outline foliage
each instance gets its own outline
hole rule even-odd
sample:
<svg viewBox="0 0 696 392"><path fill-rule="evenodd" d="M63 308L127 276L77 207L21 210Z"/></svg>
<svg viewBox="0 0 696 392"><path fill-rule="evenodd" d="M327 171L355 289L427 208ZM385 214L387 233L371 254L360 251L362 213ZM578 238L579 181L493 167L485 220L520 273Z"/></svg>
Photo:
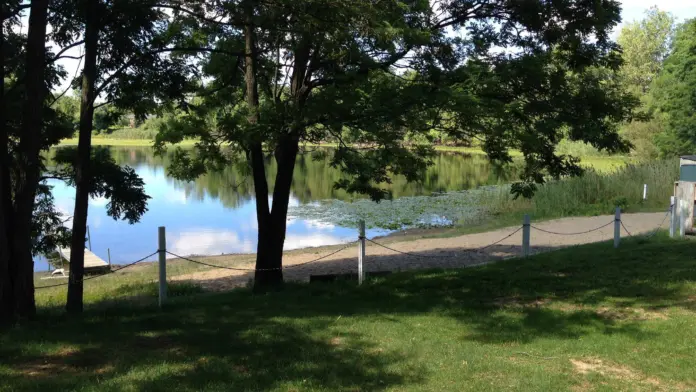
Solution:
<svg viewBox="0 0 696 392"><path fill-rule="evenodd" d="M644 18L639 21L626 24L622 29L618 38L618 42L622 48L624 62L619 73L625 88L641 100L641 112L650 119L642 118L637 121L630 121L622 126L621 134L633 144L632 154L642 159L654 159L661 153L657 145L657 141L665 132L665 121L662 114L656 108L653 91L656 80L662 73L664 66L664 61L670 52L675 30L675 19L673 15L653 7L646 11Z"/></svg>
<svg viewBox="0 0 696 392"><path fill-rule="evenodd" d="M118 126L121 119L125 117L125 113L114 106L115 105L108 104L95 109L94 113L94 117L93 128L99 133L103 132L108 134L110 129L115 126Z"/></svg>
<svg viewBox="0 0 696 392"><path fill-rule="evenodd" d="M620 7L616 1L522 2L493 1L480 6L474 1L338 2L329 0L256 2L245 0L228 0L216 3L192 2L178 9L178 27L171 29L176 41L208 47L211 55L195 57L202 65L191 84L200 88L195 99L179 102L177 116L160 131L155 144L159 151L186 138L199 140L193 151L178 149L169 171L172 176L187 180L231 166L244 167L254 181L259 229L258 271L279 270L294 163L299 144L333 140L339 144L330 164L344 173L333 185L349 193L367 195L375 201L391 197L386 186L395 174L414 182L422 177L433 156L430 144L409 143L421 136L431 143L438 131L469 146L479 139L484 150L496 161L511 162L510 149L518 149L525 155L525 167L513 192L527 197L547 178L582 174L576 157L555 154L556 144L564 138L586 142L605 152L626 152L631 145L617 135L617 123L630 120L638 100L623 91L613 74L621 63L617 45L609 40L609 33L620 19ZM270 187L263 162L267 153L275 158L279 169ZM270 272L256 276L258 286L282 281L280 272ZM273 188L273 208L268 204L268 188ZM214 22L202 15L219 15Z"/></svg>
<svg viewBox="0 0 696 392"><path fill-rule="evenodd" d="M103 197L109 200L106 213L114 219L125 219L131 224L138 222L147 209L147 201L150 197L145 194L143 181L130 166L119 166L111 156L109 150L105 148L93 148L91 166L93 173L89 194L93 197ZM51 160L56 165L51 172L51 176L63 180L69 185L74 185L75 179L75 168L74 164L78 149L69 147L64 147L57 150Z"/></svg>
<svg viewBox="0 0 696 392"><path fill-rule="evenodd" d="M666 154L676 154L693 153L693 147L696 142L696 117L694 113L696 109L696 68L694 64L696 60L696 19L692 19L680 25L675 35L672 52L665 61L664 70L654 84L653 91L657 107L666 115L668 127L667 132L658 139L661 150Z"/></svg>
<svg viewBox="0 0 696 392"><path fill-rule="evenodd" d="M355 227L358 220L365 220L368 226L396 230L411 228L426 228L434 226L456 226L463 229L472 230L482 226L504 226L519 223L523 214L529 214L536 220L571 216L612 214L619 200L626 211L656 210L665 212L669 205L669 198L673 192L673 183L678 177L678 163L675 159L634 165L628 165L608 173L599 173L591 169L581 177L551 181L539 187L532 199L515 199L509 192L509 185L482 187L462 192L448 192L426 196L407 197L376 203L367 200L345 201L336 200L298 206L291 209L291 216L351 227ZM642 199L643 184L648 184L648 201Z"/></svg>
<svg viewBox="0 0 696 392"><path fill-rule="evenodd" d="M53 107L71 121L74 130L77 130L79 122L80 116L80 102L78 97L74 96L64 95L56 98Z"/></svg>
<svg viewBox="0 0 696 392"><path fill-rule="evenodd" d="M581 158L588 157L605 157L609 155L605 152L600 151L596 148L590 144L580 141L573 141L566 139L560 141L556 147L556 153L558 154L572 156Z"/></svg>
<svg viewBox="0 0 696 392"><path fill-rule="evenodd" d="M663 62L669 53L675 27L675 17L667 12L661 11L655 6L645 11L645 16L642 20L625 24L620 33L617 41L621 47L624 61L620 74L631 91L641 97L649 91L650 85L659 75L663 67Z"/></svg>
<svg viewBox="0 0 696 392"><path fill-rule="evenodd" d="M688 390L696 388L691 365L696 359L691 343L696 337L696 330L689 328L696 320L692 302L696 295L695 242L658 238L647 242L624 240L618 250L605 242L475 268L400 272L382 279L369 279L359 288L353 281L328 284L288 285L281 291L259 296L245 290L177 298L163 311L157 311L157 298L148 283L157 278L156 264L86 282L86 294L90 299L100 289L104 294L92 301L85 317L78 320L49 313L60 306L65 288L38 291L42 312L38 321L0 333L0 373L7 389L37 391L55 388L63 390L180 390L335 391L353 389L415 391L432 390L480 391L491 390L543 391L586 390ZM574 368L589 364L587 375ZM134 290L133 275L143 289ZM133 293L142 295L129 301L125 298ZM25 376L30 366L36 377ZM57 365L66 371L51 372Z"/></svg>
<svg viewBox="0 0 696 392"><path fill-rule="evenodd" d="M533 199L528 201L512 199L507 192L501 191L496 192L488 199L490 211L496 216L512 215L519 218L523 213L529 213L536 219L583 215L612 214L617 200L625 198L628 211L654 210L665 211L669 208L669 198L673 193L673 185L679 174L679 165L676 159L665 160L642 163L634 165L630 164L611 173L600 173L590 170L581 177L551 182L539 188ZM648 201L642 201L643 184L648 184Z"/></svg>
<svg viewBox="0 0 696 392"><path fill-rule="evenodd" d="M23 176L23 170L20 166L20 156L21 152L16 144L21 133L22 113L21 106L22 102L21 98L25 93L23 84L21 84L23 60L17 52L17 57L13 57L14 51L21 51L21 36L10 34L3 48L6 60L5 65L5 71L9 78L5 80L6 95L3 101L3 113L6 126L5 130L8 134L11 142L7 147L10 155L10 170L13 189L18 176ZM57 245L65 246L69 242L70 232L64 225L65 217L55 207L49 186L40 182L33 209L31 250L34 255L42 254L54 250ZM46 151L62 139L71 135L74 129L73 119L62 108L64 104L51 107L43 107L43 123L40 144L42 150ZM60 67L52 66L48 68L47 83L52 85L66 75Z"/></svg>
<svg viewBox="0 0 696 392"><path fill-rule="evenodd" d="M666 128L665 119L659 113L655 113L654 117L647 121L636 121L630 122L624 125L621 130L622 136L631 141L633 145L632 154L640 159L647 160L657 159L661 153L659 146L659 140L665 137Z"/></svg>
<svg viewBox="0 0 696 392"><path fill-rule="evenodd" d="M34 211L32 223L32 251L34 255L48 255L54 252L57 247L65 247L69 246L72 233L65 224L70 220L62 212L56 209L53 196L51 192L52 187L43 183L39 185Z"/></svg>

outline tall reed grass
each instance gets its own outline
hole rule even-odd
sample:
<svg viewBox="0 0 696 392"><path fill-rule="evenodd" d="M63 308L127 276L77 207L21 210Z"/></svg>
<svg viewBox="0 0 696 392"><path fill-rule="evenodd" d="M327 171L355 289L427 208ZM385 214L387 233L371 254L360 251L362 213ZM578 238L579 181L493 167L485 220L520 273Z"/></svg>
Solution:
<svg viewBox="0 0 696 392"><path fill-rule="evenodd" d="M93 135L93 138L115 139L144 140L154 140L159 130L141 127L140 127L138 128L125 128L117 129L106 131Z"/></svg>
<svg viewBox="0 0 696 392"><path fill-rule="evenodd" d="M550 182L541 186L532 199L513 198L509 191L509 187L500 187L492 191L486 202L489 211L495 215L515 215L529 213L536 218L549 218L569 216L611 214L616 206L620 206L625 211L631 212L667 209L669 205L669 199L673 192L674 181L678 180L679 170L679 163L677 159L670 159L636 164L629 164L609 172L599 172L589 168L582 177L570 178ZM648 184L647 200L643 200L643 185Z"/></svg>

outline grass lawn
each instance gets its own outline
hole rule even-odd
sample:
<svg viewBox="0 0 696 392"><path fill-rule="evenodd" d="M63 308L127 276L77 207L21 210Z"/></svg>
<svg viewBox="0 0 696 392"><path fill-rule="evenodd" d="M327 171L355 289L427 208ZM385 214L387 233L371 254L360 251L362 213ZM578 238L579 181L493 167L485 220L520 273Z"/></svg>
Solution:
<svg viewBox="0 0 696 392"><path fill-rule="evenodd" d="M282 291L258 296L243 289L223 294L200 294L176 296L162 312L154 307L154 296L146 290L133 300L116 303L96 299L81 318L62 317L45 304L36 321L0 332L0 390L5 391L326 391L614 391L696 390L696 260L696 242L659 239L626 241L618 251L605 242L466 270L404 272L356 286L354 282L286 286ZM114 286L110 298L128 293Z"/></svg>

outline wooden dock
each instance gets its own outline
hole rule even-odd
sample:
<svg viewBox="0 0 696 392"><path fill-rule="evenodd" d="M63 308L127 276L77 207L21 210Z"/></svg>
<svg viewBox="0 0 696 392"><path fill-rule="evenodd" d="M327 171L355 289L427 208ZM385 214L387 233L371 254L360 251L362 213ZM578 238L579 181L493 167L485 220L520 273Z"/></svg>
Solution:
<svg viewBox="0 0 696 392"><path fill-rule="evenodd" d="M95 273L107 271L110 267L108 263L93 253L88 249L84 248L84 269L85 273ZM58 251L61 257L65 260L69 262L71 252L69 248L59 248Z"/></svg>

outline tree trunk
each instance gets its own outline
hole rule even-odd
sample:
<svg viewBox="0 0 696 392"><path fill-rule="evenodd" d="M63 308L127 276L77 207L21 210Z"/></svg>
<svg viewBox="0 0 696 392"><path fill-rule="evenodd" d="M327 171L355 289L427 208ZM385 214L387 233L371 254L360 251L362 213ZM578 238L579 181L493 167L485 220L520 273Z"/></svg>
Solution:
<svg viewBox="0 0 696 392"><path fill-rule="evenodd" d="M89 0L86 11L84 70L83 68L78 149L78 155L75 169L76 177L76 191L71 244L70 271L66 309L69 313L80 313L83 309L84 254L89 196L92 178L90 171L91 155L91 136L93 125L93 121L95 94L98 30L97 8L98 0Z"/></svg>
<svg viewBox="0 0 696 392"><path fill-rule="evenodd" d="M287 215L292 181L295 163L300 143L295 139L289 139L281 142L276 151L276 158L278 169L276 176L273 197L272 210L269 218L265 223L265 228L259 220L258 248L255 278L255 289L262 291L269 287L277 286L283 283L282 263L283 251L287 225Z"/></svg>
<svg viewBox="0 0 696 392"><path fill-rule="evenodd" d="M23 107L23 117L20 140L18 146L20 161L18 165L22 172L16 177L15 198L15 211L13 226L12 258L10 264L10 275L13 282L15 310L18 317L32 317L35 313L34 289L33 282L32 228L32 218L41 165L40 159L41 137L43 122L43 109L46 92L45 77L46 62L45 47L48 6L48 0L32 0L31 7L26 52L27 57L26 68L26 94Z"/></svg>
<svg viewBox="0 0 696 392"><path fill-rule="evenodd" d="M249 156L254 184L257 220L259 230L258 237L255 282L255 289L282 284L283 278L281 267L282 249L282 239L278 242L279 236L269 209L268 195L268 188L264 163L263 144L264 140L259 135L258 140L253 141L249 147ZM245 72L246 102L250 113L246 121L252 126L258 124L260 120L258 86L256 76L257 69L256 64L256 36L252 21L253 13L253 5L250 1L245 4L245 24L244 28L245 48Z"/></svg>
<svg viewBox="0 0 696 392"><path fill-rule="evenodd" d="M4 29L0 29L0 324L7 322L12 319L13 313L13 305L12 287L9 273L10 251L9 247L10 243L7 236L9 217L8 213L11 209L11 200L10 185L9 178L8 137L5 120L5 103L4 90L5 92L4 79L5 75L4 68ZM3 16L8 11L6 5L3 5L1 11ZM3 19L0 23L5 23Z"/></svg>

